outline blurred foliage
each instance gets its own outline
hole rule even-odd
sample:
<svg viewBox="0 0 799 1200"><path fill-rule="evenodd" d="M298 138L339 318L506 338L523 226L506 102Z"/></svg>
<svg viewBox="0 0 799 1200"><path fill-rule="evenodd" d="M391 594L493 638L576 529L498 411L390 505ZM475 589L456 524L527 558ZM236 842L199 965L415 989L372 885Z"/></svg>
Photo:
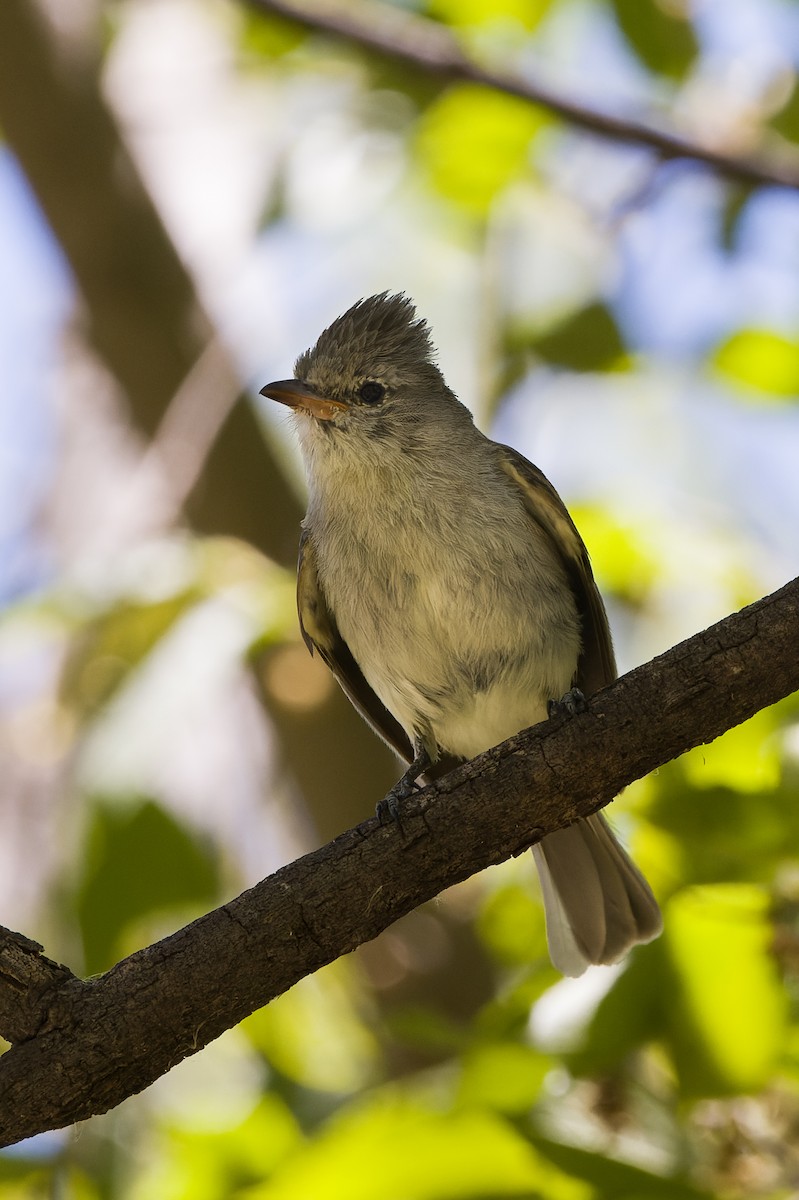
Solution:
<svg viewBox="0 0 799 1200"><path fill-rule="evenodd" d="M109 969L121 957L147 939L139 926L145 917L179 908L194 916L211 906L218 896L218 878L210 846L203 846L199 838L151 800L126 801L123 808L94 799L94 810L87 836L81 876L75 891L76 910L84 948L84 969L88 975Z"/></svg>
<svg viewBox="0 0 799 1200"><path fill-rule="evenodd" d="M406 922L303 982L120 1109L69 1134L44 1137L0 1157L0 1200L457 1200L513 1196L539 1200L789 1199L799 1179L799 706L782 703L629 789L613 814L664 905L665 934L618 966L564 982L551 967L529 856L493 869L441 898L427 922ZM169 532L50 578L38 593L16 599L0 627L0 739L15 816L6 820L39 901L30 933L77 969L96 972L218 902L305 847L314 836L261 708L271 685L289 711L307 715L321 700L319 677L299 671L292 579L245 546ZM480 288L482 384L524 388L542 378L568 383L598 407L619 381L631 384L629 418L645 407L664 463L671 449L659 419L674 363L664 364L636 332L642 292L622 298L665 184L655 164L624 176L611 150L581 139L547 111L479 86L432 78L251 9L187 0L171 16L211 12L225 52L249 121L268 94L270 122L287 121L262 207L270 234L295 211L311 212L309 240L291 261L305 294L328 259L339 274L348 264L350 230L335 240L336 179L314 177L325 147L346 126L341 175L365 185L384 178L368 137L378 131L432 280ZM794 72L781 60L761 97L738 63L724 81L693 6L674 0L398 0L394 7L447 24L469 49L512 70L579 73L569 53L582 36L608 77L621 47L642 104L715 119L696 138L749 146L799 140L799 103ZM675 457L672 530L650 503L646 477L635 477L627 507L580 487L571 506L631 659L654 653L677 626L688 632L764 590L734 497L729 504L735 537L695 538L699 507ZM695 339L681 361L720 391L721 403L768 421L788 415L799 390L799 348L792 315L755 312L743 302ZM745 225L760 190L718 183L705 256L733 267L746 250ZM106 56L147 3L103 3ZM265 645L286 649L281 671L253 685L254 665ZM652 265L681 253L682 221L652 250ZM610 268L597 243L614 245L626 213L634 233ZM713 476L705 427L695 425L696 469ZM585 451L580 407L567 408L574 454ZM527 407L545 444L552 411ZM344 208L362 221L361 194L343 187ZM517 213L530 209L545 233L537 239ZM309 152L303 135L318 117L321 131ZM696 192L684 228L707 199ZM331 805L348 784L330 780ZM695 414L674 402L681 423Z"/></svg>
<svg viewBox="0 0 799 1200"><path fill-rule="evenodd" d="M768 400L794 400L799 392L799 342L767 329L744 329L736 332L718 348L713 360L716 368L736 383L753 398Z"/></svg>
<svg viewBox="0 0 799 1200"><path fill-rule="evenodd" d="M531 169L530 147L534 137L550 123L545 114L527 103L476 85L462 84L448 89L425 113L419 128L416 147L419 160L435 190L473 217L485 218L495 198L501 190Z"/></svg>
<svg viewBox="0 0 799 1200"><path fill-rule="evenodd" d="M518 26L529 32L534 30L552 6L553 0L431 0L426 9L430 15L455 28L508 22L510 26Z"/></svg>
<svg viewBox="0 0 799 1200"><path fill-rule="evenodd" d="M697 38L688 16L688 4L663 3L658 0L611 0L611 7L628 42L644 64L652 71L668 77L682 78L692 65L698 50Z"/></svg>

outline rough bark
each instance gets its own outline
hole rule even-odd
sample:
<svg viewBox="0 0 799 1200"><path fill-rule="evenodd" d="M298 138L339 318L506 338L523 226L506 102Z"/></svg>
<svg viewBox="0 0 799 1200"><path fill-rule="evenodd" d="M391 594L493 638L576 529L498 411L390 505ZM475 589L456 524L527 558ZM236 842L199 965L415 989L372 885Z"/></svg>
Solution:
<svg viewBox="0 0 799 1200"><path fill-rule="evenodd" d="M285 867L244 894L160 942L130 956L101 977L83 982L38 955L34 944L7 931L0 944L0 1031L17 1042L0 1060L0 1144L6 1145L42 1130L56 1128L108 1110L308 974L373 937L416 906L482 868L518 854L546 834L604 806L627 784L693 747L703 744L799 688L799 579L683 643L594 696L585 715L545 723L520 734L455 771L407 802L401 826L381 827L374 818Z"/></svg>

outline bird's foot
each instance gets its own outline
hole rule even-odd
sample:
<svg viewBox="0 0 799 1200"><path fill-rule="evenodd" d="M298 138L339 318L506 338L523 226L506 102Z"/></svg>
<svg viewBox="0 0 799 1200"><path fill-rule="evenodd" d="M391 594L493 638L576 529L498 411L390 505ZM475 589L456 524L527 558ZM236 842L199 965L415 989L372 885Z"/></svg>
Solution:
<svg viewBox="0 0 799 1200"><path fill-rule="evenodd" d="M376 807L376 813L380 824L401 823L400 807L415 791L421 789L421 785L418 781L419 776L430 766L431 760L426 749L417 747L413 761L405 772Z"/></svg>
<svg viewBox="0 0 799 1200"><path fill-rule="evenodd" d="M559 699L549 699L547 707L547 712L550 719L563 715L574 716L588 710L588 703L583 693L577 688L572 688Z"/></svg>

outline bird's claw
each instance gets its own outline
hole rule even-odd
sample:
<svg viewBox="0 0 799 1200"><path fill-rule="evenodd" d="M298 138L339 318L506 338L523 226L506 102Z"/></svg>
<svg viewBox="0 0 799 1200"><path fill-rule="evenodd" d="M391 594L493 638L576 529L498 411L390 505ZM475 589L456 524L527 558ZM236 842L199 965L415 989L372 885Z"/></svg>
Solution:
<svg viewBox="0 0 799 1200"><path fill-rule="evenodd" d="M583 693L577 688L572 688L559 699L549 699L547 707L547 712L550 719L563 715L574 716L587 711L588 703Z"/></svg>
<svg viewBox="0 0 799 1200"><path fill-rule="evenodd" d="M376 807L376 815L381 825L396 823L401 825L401 817L400 808L404 801L415 791L420 789L420 784L406 773L394 784L385 797L380 800Z"/></svg>

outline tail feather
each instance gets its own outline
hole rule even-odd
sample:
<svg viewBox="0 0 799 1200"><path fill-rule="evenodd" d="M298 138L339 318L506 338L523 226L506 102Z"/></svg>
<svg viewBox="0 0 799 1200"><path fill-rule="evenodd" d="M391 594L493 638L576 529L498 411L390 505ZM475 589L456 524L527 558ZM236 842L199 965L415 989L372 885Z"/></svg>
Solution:
<svg viewBox="0 0 799 1200"><path fill-rule="evenodd" d="M534 850L544 898L549 949L553 964L566 975L579 976L591 964L616 962L635 944L652 940L661 931L662 923L659 908L646 881L618 842L601 813L547 836Z"/></svg>

